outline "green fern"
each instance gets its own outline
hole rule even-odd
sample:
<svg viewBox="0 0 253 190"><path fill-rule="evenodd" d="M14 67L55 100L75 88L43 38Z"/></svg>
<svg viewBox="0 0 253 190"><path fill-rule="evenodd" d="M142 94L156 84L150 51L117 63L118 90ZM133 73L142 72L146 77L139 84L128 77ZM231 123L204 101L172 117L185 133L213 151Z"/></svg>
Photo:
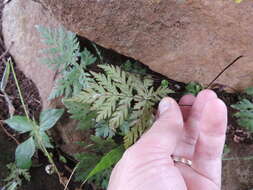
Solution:
<svg viewBox="0 0 253 190"><path fill-rule="evenodd" d="M60 71L68 69L68 67L76 64L79 54L80 49L79 47L79 43L74 33L67 31L62 27L58 28L48 28L41 26L37 26L37 30L38 30L41 36L42 40L42 42L48 46L48 48L43 50L42 53L47 55L47 57L42 59L42 62L46 64L55 69L59 69Z"/></svg>
<svg viewBox="0 0 253 190"><path fill-rule="evenodd" d="M185 88L185 94L189 94L189 93L194 95L195 96L202 90L204 89L201 84L200 84L196 82L191 82L187 84Z"/></svg>
<svg viewBox="0 0 253 190"><path fill-rule="evenodd" d="M91 55L89 51L85 49L84 51L80 52L79 42L75 34L69 31L67 31L63 28L51 29L40 26L36 26L40 34L41 34L42 40L48 47L41 52L47 56L42 59L42 63L46 64L50 67L58 71L61 77L56 81L56 85L53 89L48 99L53 99L63 95L63 96L68 97L79 94L82 89L87 87L87 83L90 76L85 70L87 69L87 66L95 62L96 58ZM80 60L80 64L78 64L78 60Z"/></svg>
<svg viewBox="0 0 253 190"><path fill-rule="evenodd" d="M114 136L115 135L115 131L110 128L108 122L104 120L101 121L97 123L96 122L95 129L95 135L99 137L107 138L108 137L110 138Z"/></svg>
<svg viewBox="0 0 253 190"><path fill-rule="evenodd" d="M146 130L150 128L154 120L153 110L152 108L152 104L149 104L147 102L141 111L134 111L132 115L132 119L133 123L131 123L132 127L130 131L124 136L124 144L125 148L127 148L129 147L137 141Z"/></svg>
<svg viewBox="0 0 253 190"><path fill-rule="evenodd" d="M9 175L3 180L7 183L2 189L5 190L15 190L22 185L23 179L27 180L25 181L30 181L31 175L30 177L29 170L27 169L21 169L17 167L15 163L11 163L7 165L7 167L10 171Z"/></svg>
<svg viewBox="0 0 253 190"><path fill-rule="evenodd" d="M145 80L138 79L135 75L131 75L123 71L117 66L105 65L98 66L103 69L106 74L96 73L92 72L92 76L96 79L89 83L89 88L86 89L78 96L73 99L74 101L86 103L91 104L91 110L96 110L97 114L96 122L109 119L109 126L113 129L118 128L128 118L130 109L133 102L135 104L134 109L139 110L143 108L147 102L152 106L163 97L172 91L167 88L160 87L156 90L152 87L153 81L149 79L143 79Z"/></svg>
<svg viewBox="0 0 253 190"><path fill-rule="evenodd" d="M76 128L82 130L89 129L93 128L96 123L95 124L94 118L96 117L96 113L94 111L90 111L90 107L88 104L80 103L75 102L67 100L68 99L63 99L63 103L67 109L68 113L71 114L70 118L74 119L78 121L79 121Z"/></svg>
<svg viewBox="0 0 253 190"><path fill-rule="evenodd" d="M245 127L252 132L253 132L253 103L247 99L244 99L242 100L236 104L231 106L233 108L238 110L240 112L235 113L234 115L238 120L238 124L243 127Z"/></svg>
<svg viewBox="0 0 253 190"><path fill-rule="evenodd" d="M138 128L138 137L148 128L150 123L148 118L152 118L152 107L163 97L167 95L172 92L169 88L160 87L155 90L153 87L153 81L150 79L144 79L138 78L138 75L131 74L121 70L119 67L110 65L100 65L98 66L104 70L105 74L91 72L91 76L93 77L93 80L90 80L89 87L82 92L71 100L73 101L90 104L92 110L96 111L97 115L96 118L96 122L108 121L109 128L115 131L121 126L122 126L127 119L131 121L130 127L134 128ZM134 143L137 138L133 138L135 141L128 140L128 145ZM130 134L127 135L130 137Z"/></svg>

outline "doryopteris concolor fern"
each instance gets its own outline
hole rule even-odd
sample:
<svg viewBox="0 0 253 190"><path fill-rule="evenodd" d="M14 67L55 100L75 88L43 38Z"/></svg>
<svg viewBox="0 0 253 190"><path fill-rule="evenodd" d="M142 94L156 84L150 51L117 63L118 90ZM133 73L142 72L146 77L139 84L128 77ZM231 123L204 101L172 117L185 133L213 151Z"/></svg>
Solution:
<svg viewBox="0 0 253 190"><path fill-rule="evenodd" d="M63 28L51 29L40 26L36 26L42 38L42 41L49 47L43 50L43 52L46 56L46 57L42 59L42 62L48 65L57 71L61 75L57 80L56 85L50 95L48 99L53 99L60 96L69 97L79 94L82 89L87 87L87 81L90 73L86 72L87 66L95 62L96 58L92 55L85 49L84 51L80 52L79 42L75 34L69 31L67 31Z"/></svg>
<svg viewBox="0 0 253 190"><path fill-rule="evenodd" d="M48 56L42 59L42 62L46 64L55 69L59 69L59 71L65 70L70 66L75 64L79 55L80 48L79 47L79 43L77 39L75 34L69 31L66 31L63 27L59 28L48 28L40 26L37 26L37 30L38 30L41 36L42 40L42 42L48 46L48 48L47 49L43 49L42 53Z"/></svg>
<svg viewBox="0 0 253 190"><path fill-rule="evenodd" d="M243 127L245 127L252 132L253 132L253 103L247 99L242 99L242 100L238 102L238 103L231 106L232 107L238 110L238 112L233 115L237 118L237 120L238 124Z"/></svg>
<svg viewBox="0 0 253 190"><path fill-rule="evenodd" d="M91 104L91 110L95 110L97 114L96 118L96 122L99 122L103 120L108 120L110 128L116 131L126 120L129 120L131 129L125 138L125 146L127 147L136 141L137 138L149 127L153 120L152 107L163 97L172 92L170 89L162 87L157 88L156 91L153 87L153 81L150 79L140 79L137 75L131 74L121 70L118 66L106 65L99 65L99 67L103 69L105 73L100 73L90 72L94 80L89 80L89 87L85 89L77 96L72 99L74 101Z"/></svg>

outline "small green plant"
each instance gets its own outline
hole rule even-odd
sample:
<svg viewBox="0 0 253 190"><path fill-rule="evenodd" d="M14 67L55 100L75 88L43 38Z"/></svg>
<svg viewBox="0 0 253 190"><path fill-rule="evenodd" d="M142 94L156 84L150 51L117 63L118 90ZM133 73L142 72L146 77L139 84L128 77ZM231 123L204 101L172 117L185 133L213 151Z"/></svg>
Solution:
<svg viewBox="0 0 253 190"><path fill-rule="evenodd" d="M49 109L44 111L40 113L40 120L38 124L35 119L31 119L28 111L25 105L21 90L19 85L13 65L13 64L10 58L8 62L14 78L18 92L25 114L25 116L14 115L10 114L10 118L4 121L7 125L15 131L21 134L25 133L29 133L27 140L17 146L15 153L15 163L17 168L24 169L19 171L21 171L30 169L32 162L32 158L37 149L41 149L52 165L54 170L57 174L61 183L65 185L57 168L53 161L52 157L47 150L47 148L54 148L50 142L49 136L47 135L46 131L53 127L65 111L62 109ZM13 182L13 188L16 188L16 186ZM9 166L12 167L14 166Z"/></svg>
<svg viewBox="0 0 253 190"><path fill-rule="evenodd" d="M246 89L245 90L245 94L249 97L245 98L242 98L240 101L233 105L231 105L231 107L239 111L234 114L234 115L237 119L238 124L243 127L247 128L249 131L253 132L253 105L252 101L253 95L253 87L251 87Z"/></svg>
<svg viewBox="0 0 253 190"><path fill-rule="evenodd" d="M233 108L237 110L239 111L233 115L237 118L237 120L239 125L243 127L245 127L252 132L253 132L253 103L247 99L243 99L236 104L231 106Z"/></svg>
<svg viewBox="0 0 253 190"><path fill-rule="evenodd" d="M22 169L28 169L30 168L32 163L31 159L37 149L41 149L44 153L45 152L45 148L53 148L47 135L46 132L48 130L54 126L61 116L63 114L64 110L60 109L49 109L42 112L41 111L40 117L40 121L38 125L35 120L31 120L25 116L14 116L6 120L5 121L6 124L14 130L21 134L24 133L29 133L29 137L27 140L17 146L15 156L17 166Z"/></svg>
<svg viewBox="0 0 253 190"><path fill-rule="evenodd" d="M6 182L6 185L1 189L4 190L17 190L18 188L18 187L22 186L22 182L24 178L26 181L30 181L31 175L30 177L29 170L27 169L22 169L17 167L15 163L11 163L7 165L7 167L9 170L10 171L8 176L4 179L4 182Z"/></svg>
<svg viewBox="0 0 253 190"><path fill-rule="evenodd" d="M187 84L185 88L186 89L185 94L189 94L190 93L194 95L195 97L202 89L203 91L203 87L198 83L194 82L191 82Z"/></svg>
<svg viewBox="0 0 253 190"><path fill-rule="evenodd" d="M136 62L132 62L128 60L129 61L127 61L121 65L121 69L128 72L133 73L140 74L144 75L147 74L147 70L144 68L143 67L140 63Z"/></svg>

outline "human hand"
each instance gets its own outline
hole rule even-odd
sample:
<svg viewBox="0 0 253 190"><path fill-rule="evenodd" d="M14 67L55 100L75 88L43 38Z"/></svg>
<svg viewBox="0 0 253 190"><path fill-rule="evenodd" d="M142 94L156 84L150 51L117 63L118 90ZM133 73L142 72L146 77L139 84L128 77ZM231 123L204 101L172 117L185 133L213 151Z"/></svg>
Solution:
<svg viewBox="0 0 253 190"><path fill-rule="evenodd" d="M209 90L203 90L196 98L191 95L187 95L181 98L179 104L184 105L193 105L191 106L183 106L179 107L177 103L171 98L165 98L160 102L159 107L157 120L149 130L131 147L125 152L122 158L114 168L110 180L108 190L221 190L221 170L223 146L224 146L227 121L227 110L225 104L219 99L213 91ZM192 161L191 167L181 162L174 162L172 156L179 157Z"/></svg>

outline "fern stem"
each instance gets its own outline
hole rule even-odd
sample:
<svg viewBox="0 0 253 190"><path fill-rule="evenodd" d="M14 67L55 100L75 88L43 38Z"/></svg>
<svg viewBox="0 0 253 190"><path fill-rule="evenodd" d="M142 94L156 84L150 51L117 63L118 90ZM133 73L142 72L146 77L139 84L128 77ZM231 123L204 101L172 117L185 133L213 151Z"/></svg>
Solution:
<svg viewBox="0 0 253 190"><path fill-rule="evenodd" d="M142 101L147 100L152 100L152 96L149 96L147 99L146 97L133 95L133 96L126 95L122 95L122 93L120 94L108 93L104 93L106 94L98 94L101 98L102 96L106 97L110 97L114 96L115 97L128 98L132 98L134 100L138 100Z"/></svg>
<svg viewBox="0 0 253 190"><path fill-rule="evenodd" d="M18 89L19 96L22 104L22 106L25 112L25 114L28 120L30 120L29 116L28 111L26 108L22 94L18 81L16 75L13 65L13 63L10 57L9 60L8 60L10 64L11 68L13 74L17 89Z"/></svg>

